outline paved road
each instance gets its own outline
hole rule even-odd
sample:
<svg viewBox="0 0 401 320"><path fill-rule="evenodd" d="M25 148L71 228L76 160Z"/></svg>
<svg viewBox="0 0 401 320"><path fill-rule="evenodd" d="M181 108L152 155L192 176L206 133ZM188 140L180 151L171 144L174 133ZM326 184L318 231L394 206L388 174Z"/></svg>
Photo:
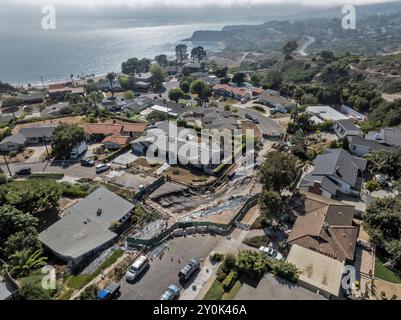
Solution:
<svg viewBox="0 0 401 320"><path fill-rule="evenodd" d="M244 118L246 113L250 114L253 118L256 118L259 122L258 126L262 131L265 134L278 134L285 133L285 131L283 127L273 120L269 118L268 118L259 112L251 109L249 108L243 108L239 107L238 109L238 113Z"/></svg>
<svg viewBox="0 0 401 320"><path fill-rule="evenodd" d="M246 114L250 114L251 116L259 121L259 124L257 124L263 133L264 134L278 134L285 133L285 129L279 124L273 120L274 119L269 118L258 111L248 108L240 103L235 104L235 106L237 106L239 116L240 115L244 119ZM220 103L219 107L219 111L224 111L224 107L225 103ZM248 103L247 105L252 106L253 104L252 103Z"/></svg>
<svg viewBox="0 0 401 320"><path fill-rule="evenodd" d="M95 171L95 167L82 167L79 163L49 162L51 163L43 162L36 162L32 163L15 163L9 164L10 169L13 176L17 170L24 167L30 167L34 173L39 173L43 172L50 173L64 173L64 175L73 177L84 178L93 178L97 176ZM6 173L8 172L6 165L0 165L1 169Z"/></svg>
<svg viewBox="0 0 401 320"><path fill-rule="evenodd" d="M202 235L197 235L185 238L181 237L170 240L166 243L168 246L161 259L157 257L150 263L150 267L137 282L132 284L127 283L124 278L121 282L121 295L119 299L126 300L158 300L171 283L183 288L182 284L178 281L178 272L184 266L188 260L194 258L201 262L205 260L221 238L220 236ZM186 288L190 287L194 277L184 284Z"/></svg>

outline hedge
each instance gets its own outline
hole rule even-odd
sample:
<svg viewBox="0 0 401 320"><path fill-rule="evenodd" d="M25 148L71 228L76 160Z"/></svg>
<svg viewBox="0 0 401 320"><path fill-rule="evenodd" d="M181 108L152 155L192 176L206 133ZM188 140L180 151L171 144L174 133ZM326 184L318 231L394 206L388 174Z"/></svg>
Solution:
<svg viewBox="0 0 401 320"><path fill-rule="evenodd" d="M235 282L237 278L237 272L233 271L231 271L227 277L226 277L222 283L224 291L229 291Z"/></svg>
<svg viewBox="0 0 401 320"><path fill-rule="evenodd" d="M27 177L32 178L43 178L59 180L63 179L64 175L63 173L46 173L42 172L44 173L33 173L29 176Z"/></svg>

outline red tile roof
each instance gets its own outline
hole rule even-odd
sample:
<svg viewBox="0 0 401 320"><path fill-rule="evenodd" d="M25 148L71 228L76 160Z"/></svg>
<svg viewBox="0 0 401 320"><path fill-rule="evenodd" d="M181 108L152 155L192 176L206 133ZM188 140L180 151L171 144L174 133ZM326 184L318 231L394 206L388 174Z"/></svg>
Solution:
<svg viewBox="0 0 401 320"><path fill-rule="evenodd" d="M305 197L303 210L295 209L293 210L300 213L286 242L291 245L296 244L315 251L341 261L346 259L353 260L357 237L358 229L352 224L355 208L349 205L313 194L307 193Z"/></svg>
<svg viewBox="0 0 401 320"><path fill-rule="evenodd" d="M102 143L110 142L111 143L117 144L121 146L126 145L128 143L129 139L129 137L123 136L119 136L111 135L113 136L108 136L103 139Z"/></svg>
<svg viewBox="0 0 401 320"><path fill-rule="evenodd" d="M128 124L124 124L123 127L123 131L125 132L129 132L142 133L145 131L147 124L145 123L132 123Z"/></svg>

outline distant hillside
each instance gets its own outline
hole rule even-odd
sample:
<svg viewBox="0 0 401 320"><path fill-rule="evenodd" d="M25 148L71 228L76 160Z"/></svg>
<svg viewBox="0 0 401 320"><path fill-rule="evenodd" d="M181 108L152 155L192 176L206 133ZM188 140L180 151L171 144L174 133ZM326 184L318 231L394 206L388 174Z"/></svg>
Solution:
<svg viewBox="0 0 401 320"><path fill-rule="evenodd" d="M13 92L17 91L17 89L7 83L4 83L0 81L0 94L11 92Z"/></svg>
<svg viewBox="0 0 401 320"><path fill-rule="evenodd" d="M357 7L357 30L343 30L341 23L341 12L340 8L314 12L308 15L319 18L309 18L307 13L294 19L268 21L259 25L249 25L227 26L220 31L196 31L188 41L218 41L224 43L229 51L272 50L279 51L284 43L293 38L300 43L304 42L307 36L313 37L316 41L307 49L311 51L331 50L338 53L346 51L358 54L382 54L401 50L401 1L391 3Z"/></svg>

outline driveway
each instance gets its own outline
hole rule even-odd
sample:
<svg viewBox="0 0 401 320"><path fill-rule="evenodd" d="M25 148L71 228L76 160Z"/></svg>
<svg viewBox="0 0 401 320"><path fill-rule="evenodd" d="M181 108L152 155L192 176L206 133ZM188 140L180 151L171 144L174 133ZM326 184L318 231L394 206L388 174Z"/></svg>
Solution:
<svg viewBox="0 0 401 320"><path fill-rule="evenodd" d="M266 274L259 282L256 287L244 282L242 286L235 299L236 300L326 300L325 298L310 291L300 286L287 281L281 278L276 277L271 274Z"/></svg>
<svg viewBox="0 0 401 320"><path fill-rule="evenodd" d="M150 267L137 282L132 284L127 283L124 278L121 282L121 295L119 299L124 300L158 300L171 283L183 288L182 284L178 281L178 273L180 269L184 267L187 261L194 258L201 262L205 260L221 238L220 236L202 235L197 234L193 236L175 238L161 245L160 249L166 246L162 254L154 257L150 263ZM184 284L185 288L190 288L195 277L194 277Z"/></svg>
<svg viewBox="0 0 401 320"><path fill-rule="evenodd" d="M125 166L133 162L137 159L138 159L138 156L134 155L132 151L130 150L123 154L122 154L114 159L112 162L119 165Z"/></svg>
<svg viewBox="0 0 401 320"><path fill-rule="evenodd" d="M39 162L46 151L46 146L42 145L44 146L35 146L27 148L30 149L34 151L34 152L29 158L25 160L25 163ZM50 153L50 148L49 150ZM49 148L51 147L47 147Z"/></svg>

